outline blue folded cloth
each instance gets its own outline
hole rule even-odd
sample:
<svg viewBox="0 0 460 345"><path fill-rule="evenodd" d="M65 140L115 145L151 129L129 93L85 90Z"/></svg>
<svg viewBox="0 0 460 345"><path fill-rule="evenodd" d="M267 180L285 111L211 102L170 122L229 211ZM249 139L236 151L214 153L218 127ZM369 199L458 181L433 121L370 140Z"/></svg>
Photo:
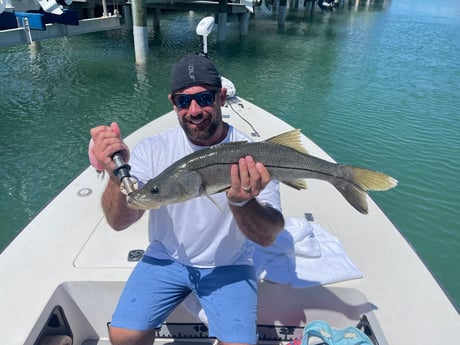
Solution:
<svg viewBox="0 0 460 345"><path fill-rule="evenodd" d="M326 321L316 320L308 324L304 329L304 334L302 340L301 345L308 345L310 338L317 338L327 345L374 345L367 335L357 328L355 327L348 327L341 329L337 329L330 326Z"/></svg>

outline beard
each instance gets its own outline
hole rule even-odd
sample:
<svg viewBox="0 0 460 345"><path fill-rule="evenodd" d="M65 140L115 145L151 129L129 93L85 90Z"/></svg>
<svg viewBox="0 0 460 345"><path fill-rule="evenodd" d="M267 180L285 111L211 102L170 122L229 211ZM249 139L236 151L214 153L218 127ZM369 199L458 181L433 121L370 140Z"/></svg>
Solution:
<svg viewBox="0 0 460 345"><path fill-rule="evenodd" d="M190 127L187 122L180 121L180 124L186 135L192 142L200 144L201 143L205 143L209 141L213 137L217 131L220 122L216 120L211 120L208 126L202 129L194 128Z"/></svg>

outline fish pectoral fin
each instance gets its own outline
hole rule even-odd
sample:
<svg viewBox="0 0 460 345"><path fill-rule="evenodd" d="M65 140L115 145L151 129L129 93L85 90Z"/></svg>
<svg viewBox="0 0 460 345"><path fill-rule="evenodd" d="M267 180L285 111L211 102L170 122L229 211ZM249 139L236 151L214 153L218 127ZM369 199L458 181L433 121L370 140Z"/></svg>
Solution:
<svg viewBox="0 0 460 345"><path fill-rule="evenodd" d="M202 184L199 189L199 195L203 195L207 197L221 212L224 212L223 208L217 203L207 191L206 189L206 185L204 184Z"/></svg>
<svg viewBox="0 0 460 345"><path fill-rule="evenodd" d="M227 186L218 190L215 191L211 194L215 194L219 193L224 192L230 189L231 186L229 186L231 185Z"/></svg>
<svg viewBox="0 0 460 345"><path fill-rule="evenodd" d="M224 212L223 208L217 203L217 201L212 198L212 196L206 193L204 194L218 209L222 212Z"/></svg>
<svg viewBox="0 0 460 345"><path fill-rule="evenodd" d="M307 184L305 180L301 179L295 179L297 180L280 181L283 183L295 189L299 190L303 189L307 189Z"/></svg>
<svg viewBox="0 0 460 345"><path fill-rule="evenodd" d="M299 152L303 153L308 154L308 152L302 144L301 139L301 132L298 128L290 131L283 133L265 140L267 142L284 146L289 147Z"/></svg>

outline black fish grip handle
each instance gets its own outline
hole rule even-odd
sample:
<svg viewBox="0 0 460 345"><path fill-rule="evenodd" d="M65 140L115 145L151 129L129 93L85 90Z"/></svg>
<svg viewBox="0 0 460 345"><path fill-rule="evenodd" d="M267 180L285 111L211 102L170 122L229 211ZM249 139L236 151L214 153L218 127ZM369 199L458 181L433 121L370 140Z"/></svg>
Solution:
<svg viewBox="0 0 460 345"><path fill-rule="evenodd" d="M130 172L131 168L129 164L125 163L123 158L121 152L116 152L112 157L112 159L116 167L113 171L113 172L119 179L122 182L125 189L128 195L130 194L136 189L131 178Z"/></svg>

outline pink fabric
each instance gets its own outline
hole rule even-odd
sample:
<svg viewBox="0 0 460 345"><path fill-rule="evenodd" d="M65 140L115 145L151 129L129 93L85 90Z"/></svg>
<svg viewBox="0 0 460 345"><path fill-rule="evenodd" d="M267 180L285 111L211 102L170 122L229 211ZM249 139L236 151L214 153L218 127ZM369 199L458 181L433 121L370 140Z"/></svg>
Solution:
<svg viewBox="0 0 460 345"><path fill-rule="evenodd" d="M90 163L95 169L99 171L103 171L104 167L100 162L94 155L93 150L94 142L92 138L91 138L89 143L88 150L88 155ZM111 130L119 136L121 136L121 132L119 127L117 123L116 122L112 122L110 126Z"/></svg>

